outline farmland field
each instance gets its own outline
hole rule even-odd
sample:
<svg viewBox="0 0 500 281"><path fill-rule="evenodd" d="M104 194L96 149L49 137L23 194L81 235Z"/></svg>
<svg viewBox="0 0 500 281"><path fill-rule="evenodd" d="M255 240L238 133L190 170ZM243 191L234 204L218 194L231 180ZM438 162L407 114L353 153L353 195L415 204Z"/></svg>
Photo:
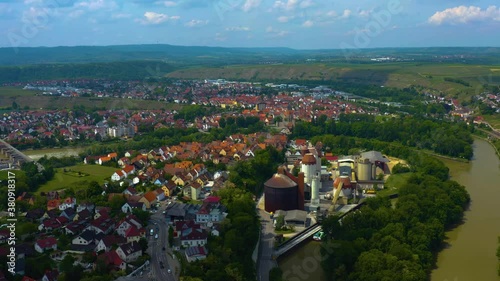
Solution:
<svg viewBox="0 0 500 281"><path fill-rule="evenodd" d="M87 182L96 181L101 184L102 184L105 179L110 177L116 170L115 168L103 166L95 165L82 165L84 164L74 166L56 169L56 173L53 179L40 187L38 192L45 192L68 188L72 187L73 188L85 187ZM65 168L67 172L63 172Z"/></svg>
<svg viewBox="0 0 500 281"><path fill-rule="evenodd" d="M483 83L500 84L500 72L496 66L486 65L455 64L445 63L419 63L402 62L398 63L334 64L294 64L235 66L207 68L209 67L201 67L179 70L169 73L167 77L176 78L197 79L201 77L209 79L230 79L250 81L294 81L307 80L318 81L318 83L339 81L372 84L402 88L414 85L418 85L430 90L439 91L447 95L457 95L459 99L464 99L472 95L480 93ZM458 79L464 83L445 81L445 78Z"/></svg>
<svg viewBox="0 0 500 281"><path fill-rule="evenodd" d="M14 97L23 97L27 96L29 97L36 96L34 95L38 92L34 91L24 90L20 87L0 87L0 97L4 98L5 97L13 98Z"/></svg>

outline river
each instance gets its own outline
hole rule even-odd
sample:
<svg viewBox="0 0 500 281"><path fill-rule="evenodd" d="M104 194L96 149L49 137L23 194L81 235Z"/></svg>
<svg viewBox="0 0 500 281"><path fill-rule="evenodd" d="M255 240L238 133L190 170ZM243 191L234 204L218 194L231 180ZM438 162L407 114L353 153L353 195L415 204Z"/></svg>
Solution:
<svg viewBox="0 0 500 281"><path fill-rule="evenodd" d="M500 162L492 146L485 141L477 139L474 142L474 159L468 163L458 162L445 159L441 159L450 169L450 177L465 186L470 194L472 200L469 210L465 212L465 223L446 233L447 237L447 247L438 254L437 267L431 274L431 281L498 281L496 251L500 229ZM312 241L304 244L289 255L279 261L280 268L288 274L284 280L289 281L306 280L325 281L326 277L321 267L316 267L313 262L318 259L314 253L319 249L319 243ZM295 270L301 274L296 274Z"/></svg>
<svg viewBox="0 0 500 281"><path fill-rule="evenodd" d="M431 281L460 281L479 280L483 281L500 280L497 274L498 261L496 255L496 249L498 245L498 236L500 236L500 162L493 147L487 141L476 139L474 143L474 159L469 163L463 163L446 160L442 160L450 169L450 177L466 187L471 197L470 209L465 212L465 223L447 233L447 238L448 247L439 253L437 263L437 268L432 272Z"/></svg>

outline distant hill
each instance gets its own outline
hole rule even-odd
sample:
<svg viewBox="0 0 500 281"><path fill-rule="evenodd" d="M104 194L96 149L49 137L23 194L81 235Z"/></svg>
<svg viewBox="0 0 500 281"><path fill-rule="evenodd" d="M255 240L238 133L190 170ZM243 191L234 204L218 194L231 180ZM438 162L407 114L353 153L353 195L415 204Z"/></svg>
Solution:
<svg viewBox="0 0 500 281"><path fill-rule="evenodd" d="M241 64L302 63L306 61L339 62L347 62L366 63L370 58L383 57L390 57L430 62L440 61L491 64L500 63L500 48L495 47L489 48L482 47L472 48L461 47L403 48L388 48L343 50L339 49L311 50L299 50L288 48L235 48L192 46L179 46L162 44L146 45L87 46L63 47L4 48L0 48L0 66L65 63L82 63L151 60L166 62L173 65L184 66L206 65L217 66Z"/></svg>
<svg viewBox="0 0 500 281"><path fill-rule="evenodd" d="M37 64L60 63L75 63L106 62L138 60L153 60L185 65L205 63L214 63L218 61L222 61L228 63L234 59L241 63L241 62L271 59L296 55L299 51L287 48L226 48L218 47L188 46L179 46L158 44L156 45L133 45L99 46L56 47L12 48L0 48L0 65L20 65Z"/></svg>

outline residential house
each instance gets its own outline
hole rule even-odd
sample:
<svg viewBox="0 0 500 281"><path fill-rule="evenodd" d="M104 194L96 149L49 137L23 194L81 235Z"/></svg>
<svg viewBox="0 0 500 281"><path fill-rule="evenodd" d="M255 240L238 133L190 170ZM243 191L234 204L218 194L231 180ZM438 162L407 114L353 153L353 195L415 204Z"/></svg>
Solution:
<svg viewBox="0 0 500 281"><path fill-rule="evenodd" d="M196 214L196 223L204 223L211 222L220 223L225 217L227 215L226 212L227 211L225 207L219 203L205 202L204 202Z"/></svg>
<svg viewBox="0 0 500 281"><path fill-rule="evenodd" d="M72 222L65 226L64 228L66 235L75 235L82 232L84 229L88 227L89 223L88 217L87 219L84 219Z"/></svg>
<svg viewBox="0 0 500 281"><path fill-rule="evenodd" d="M22 192L20 196L17 197L16 201L22 201L28 203L30 205L34 205L35 199L35 197L31 194L27 192Z"/></svg>
<svg viewBox="0 0 500 281"><path fill-rule="evenodd" d="M192 261L202 260L206 258L208 252L206 248L203 246L191 246L193 247L188 247L185 251L185 255L188 262L194 262Z"/></svg>
<svg viewBox="0 0 500 281"><path fill-rule="evenodd" d="M196 246L204 246L207 242L207 234L203 230L199 224L197 224L193 221L177 221L175 224L175 229L177 237L180 237L181 244L183 247Z"/></svg>
<svg viewBox="0 0 500 281"><path fill-rule="evenodd" d="M97 233L102 233L107 234L111 233L114 229L114 225L115 225L114 221L108 216L103 215L98 218L99 219L94 219L86 229L92 230L93 231Z"/></svg>
<svg viewBox="0 0 500 281"><path fill-rule="evenodd" d="M96 162L97 164L102 165L107 162L111 161L112 160L111 157L106 156L102 156L101 158L100 156Z"/></svg>
<svg viewBox="0 0 500 281"><path fill-rule="evenodd" d="M84 209L80 211L74 216L73 221L79 221L89 219L92 217L92 213L87 209Z"/></svg>
<svg viewBox="0 0 500 281"><path fill-rule="evenodd" d="M135 172L136 171L134 166L132 165L128 165L124 167L123 170L122 170L126 177L134 174Z"/></svg>
<svg viewBox="0 0 500 281"><path fill-rule="evenodd" d="M122 193L126 195L135 195L137 194L137 190L136 189L132 187L129 187L125 189Z"/></svg>
<svg viewBox="0 0 500 281"><path fill-rule="evenodd" d="M191 193L190 196L192 200L198 200L200 197L202 186L197 182L193 182L189 185Z"/></svg>
<svg viewBox="0 0 500 281"><path fill-rule="evenodd" d="M61 212L61 216L65 217L69 220L73 220L76 214L75 208L68 208L66 209Z"/></svg>
<svg viewBox="0 0 500 281"><path fill-rule="evenodd" d="M147 209L152 208L150 207L156 203L156 195L157 195L155 191L150 191L143 195L143 196L139 201L139 202L143 202L146 206Z"/></svg>
<svg viewBox="0 0 500 281"><path fill-rule="evenodd" d="M140 243L133 242L120 245L116 250L116 252L121 259L126 262L129 263L134 261L142 255L142 250L139 244Z"/></svg>
<svg viewBox="0 0 500 281"><path fill-rule="evenodd" d="M122 170L119 170L115 171L111 176L111 181L119 181L125 178L126 178L126 176Z"/></svg>
<svg viewBox="0 0 500 281"><path fill-rule="evenodd" d="M126 232L130 227L134 226L138 229L142 229L142 224L139 220L135 215L129 214L119 222L116 225L116 231L119 235L124 237L126 233Z"/></svg>
<svg viewBox="0 0 500 281"><path fill-rule="evenodd" d="M72 243L74 245L93 245L96 239L96 233L90 230L85 230L80 234L73 238Z"/></svg>
<svg viewBox="0 0 500 281"><path fill-rule="evenodd" d="M127 229L124 236L127 240L127 243L135 242L139 242L140 239L145 237L146 235L144 228L138 228L134 225L133 225Z"/></svg>
<svg viewBox="0 0 500 281"><path fill-rule="evenodd" d="M51 199L53 200L48 200L47 205L47 210L49 211L54 209L58 209L61 203L61 200L59 199Z"/></svg>
<svg viewBox="0 0 500 281"><path fill-rule="evenodd" d="M48 250L56 250L57 248L57 242L56 238L52 237L45 237L47 238L39 239L35 242L35 243L34 247L37 252L42 253Z"/></svg>
<svg viewBox="0 0 500 281"><path fill-rule="evenodd" d="M112 250L113 251L106 252L102 254L97 257L97 260L102 260L107 267L111 270L125 270L126 268L126 263L120 257L117 253L116 251ZM95 268L97 263L94 263L94 270Z"/></svg>
<svg viewBox="0 0 500 281"><path fill-rule="evenodd" d="M46 270L44 276L42 277L42 281L57 281L58 279L59 273L57 269L52 269L54 270Z"/></svg>
<svg viewBox="0 0 500 281"><path fill-rule="evenodd" d="M156 200L157 202L162 201L166 199L166 196L162 188L159 188L155 190L156 194L157 194L156 196Z"/></svg>
<svg viewBox="0 0 500 281"><path fill-rule="evenodd" d="M78 213L84 210L85 209L87 209L90 213L94 212L95 208L95 207L94 203L89 202L85 202L78 205L76 211Z"/></svg>
<svg viewBox="0 0 500 281"><path fill-rule="evenodd" d="M100 207L96 207L95 213L93 218L96 219L100 218L102 216L109 216L108 214L111 212L111 208L110 207L106 207L98 206Z"/></svg>
<svg viewBox="0 0 500 281"><path fill-rule="evenodd" d="M131 212L135 209L138 209L144 211L146 211L146 205L142 202L126 202L121 208L122 212L125 213L133 213Z"/></svg>
<svg viewBox="0 0 500 281"><path fill-rule="evenodd" d="M117 246L126 243L126 241L124 237L117 236L113 235L107 235L103 237L99 239L99 240L96 244L95 252L99 252L102 251L107 252L111 251L112 247L115 245Z"/></svg>
<svg viewBox="0 0 500 281"><path fill-rule="evenodd" d="M27 211L26 216L25 216L27 220L33 223L34 222L36 222L40 221L45 213L44 209L38 208L36 209L32 209Z"/></svg>
<svg viewBox="0 0 500 281"><path fill-rule="evenodd" d="M59 205L58 208L62 211L67 209L68 208L76 208L76 198L72 197L68 197L62 201Z"/></svg>

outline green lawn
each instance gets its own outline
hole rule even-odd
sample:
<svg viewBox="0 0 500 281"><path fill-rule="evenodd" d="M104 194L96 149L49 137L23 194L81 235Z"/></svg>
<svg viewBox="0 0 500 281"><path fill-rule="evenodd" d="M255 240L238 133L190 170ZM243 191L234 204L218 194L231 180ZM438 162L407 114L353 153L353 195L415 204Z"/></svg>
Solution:
<svg viewBox="0 0 500 281"><path fill-rule="evenodd" d="M399 188L403 186L407 182L408 178L414 173L404 173L402 174L394 174L390 176L389 177L384 185L386 189L378 191L377 190L377 195L380 196L388 196L397 193Z"/></svg>
<svg viewBox="0 0 500 281"><path fill-rule="evenodd" d="M110 167L95 165L85 165L81 164L83 165L78 165L69 167L56 169L56 173L53 179L40 187L38 192L45 192L57 190L66 188L73 187L77 188L83 184L93 181L96 181L101 184L104 180L110 177L117 169ZM65 168L67 171L65 174L63 171ZM80 172L81 174L77 173Z"/></svg>

